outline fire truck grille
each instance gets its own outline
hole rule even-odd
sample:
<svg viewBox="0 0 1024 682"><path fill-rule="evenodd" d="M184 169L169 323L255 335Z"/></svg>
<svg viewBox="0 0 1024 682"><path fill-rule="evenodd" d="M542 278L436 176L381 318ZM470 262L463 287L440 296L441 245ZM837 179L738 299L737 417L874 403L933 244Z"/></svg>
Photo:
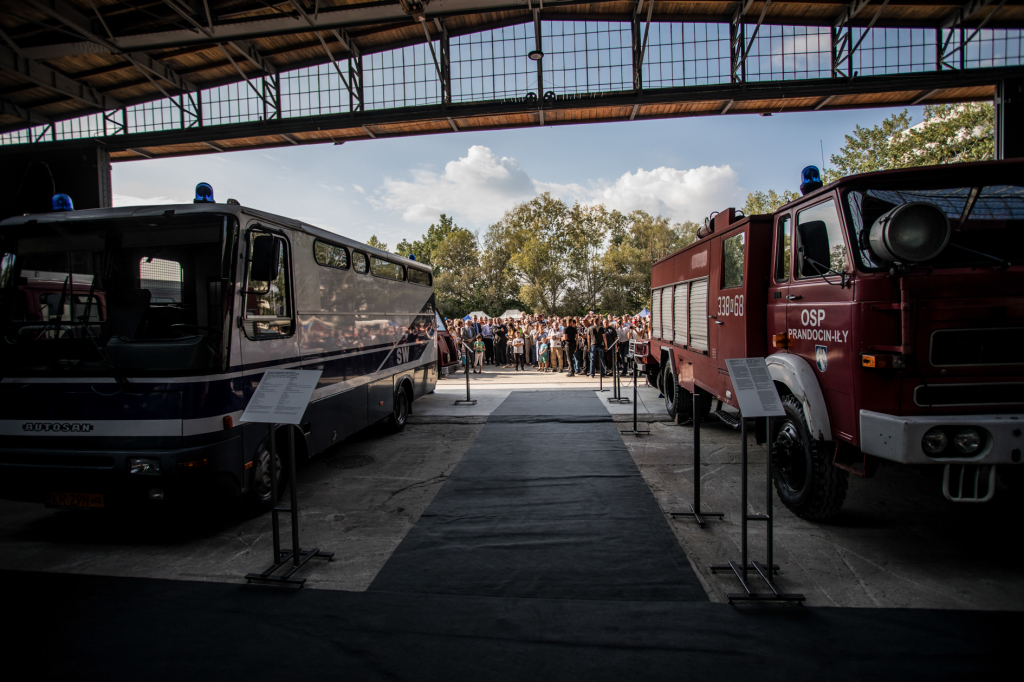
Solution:
<svg viewBox="0 0 1024 682"><path fill-rule="evenodd" d="M939 330L932 333L930 356L932 366L972 366L995 365L1017 365L1024 364L1024 327L1009 328Z"/></svg>
<svg viewBox="0 0 1024 682"><path fill-rule="evenodd" d="M920 407L1018 405L1024 404L1024 383L1014 383L921 385L915 388L914 401Z"/></svg>

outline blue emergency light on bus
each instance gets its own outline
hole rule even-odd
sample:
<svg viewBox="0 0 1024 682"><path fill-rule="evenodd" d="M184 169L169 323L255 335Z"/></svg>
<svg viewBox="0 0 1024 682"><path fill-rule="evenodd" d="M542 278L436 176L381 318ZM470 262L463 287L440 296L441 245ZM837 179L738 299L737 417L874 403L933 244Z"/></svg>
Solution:
<svg viewBox="0 0 1024 682"><path fill-rule="evenodd" d="M196 185L194 203L215 203L213 189L211 185L204 182L202 182Z"/></svg>
<svg viewBox="0 0 1024 682"><path fill-rule="evenodd" d="M73 211L74 209L72 199L67 194L59 193L52 196L52 211Z"/></svg>

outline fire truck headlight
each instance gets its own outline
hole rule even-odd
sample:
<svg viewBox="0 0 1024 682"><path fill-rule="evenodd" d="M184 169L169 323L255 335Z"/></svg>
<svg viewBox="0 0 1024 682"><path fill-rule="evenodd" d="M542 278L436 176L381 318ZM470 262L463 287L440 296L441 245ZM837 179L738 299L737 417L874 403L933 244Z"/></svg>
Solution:
<svg viewBox="0 0 1024 682"><path fill-rule="evenodd" d="M922 447L926 453L933 455L942 453L948 446L948 438L945 432L940 427L935 427L926 432L922 440Z"/></svg>
<svg viewBox="0 0 1024 682"><path fill-rule="evenodd" d="M892 262L913 263L928 261L937 256L948 244L951 231L948 218L942 210L932 204L924 202L910 202L896 207L876 219L871 227L869 235L869 244L872 252L884 260Z"/></svg>
<svg viewBox="0 0 1024 682"><path fill-rule="evenodd" d="M977 429L970 427L958 430L953 439L954 448L961 453L970 455L976 453L981 447L983 442L983 438Z"/></svg>

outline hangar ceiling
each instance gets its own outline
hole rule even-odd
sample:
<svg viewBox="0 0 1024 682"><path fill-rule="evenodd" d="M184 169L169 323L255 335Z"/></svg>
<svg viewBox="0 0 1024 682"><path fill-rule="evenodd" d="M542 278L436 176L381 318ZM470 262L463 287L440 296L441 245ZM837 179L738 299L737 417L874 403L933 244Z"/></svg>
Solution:
<svg viewBox="0 0 1024 682"><path fill-rule="evenodd" d="M849 4L816 0L757 1L597 0L376 0L5 0L0 11L0 144L72 144L96 138L119 160L466 130L668 117L887 106L992 99L997 81L1024 75L1024 0L855 0Z"/></svg>

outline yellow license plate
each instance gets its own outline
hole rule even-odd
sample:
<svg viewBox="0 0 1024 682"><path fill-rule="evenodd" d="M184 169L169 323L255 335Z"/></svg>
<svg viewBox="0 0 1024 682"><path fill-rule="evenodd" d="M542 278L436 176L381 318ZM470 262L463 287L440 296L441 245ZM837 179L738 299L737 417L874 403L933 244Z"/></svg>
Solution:
<svg viewBox="0 0 1024 682"><path fill-rule="evenodd" d="M58 508L104 508L104 498L103 494L85 493L50 492L46 501L46 506Z"/></svg>

